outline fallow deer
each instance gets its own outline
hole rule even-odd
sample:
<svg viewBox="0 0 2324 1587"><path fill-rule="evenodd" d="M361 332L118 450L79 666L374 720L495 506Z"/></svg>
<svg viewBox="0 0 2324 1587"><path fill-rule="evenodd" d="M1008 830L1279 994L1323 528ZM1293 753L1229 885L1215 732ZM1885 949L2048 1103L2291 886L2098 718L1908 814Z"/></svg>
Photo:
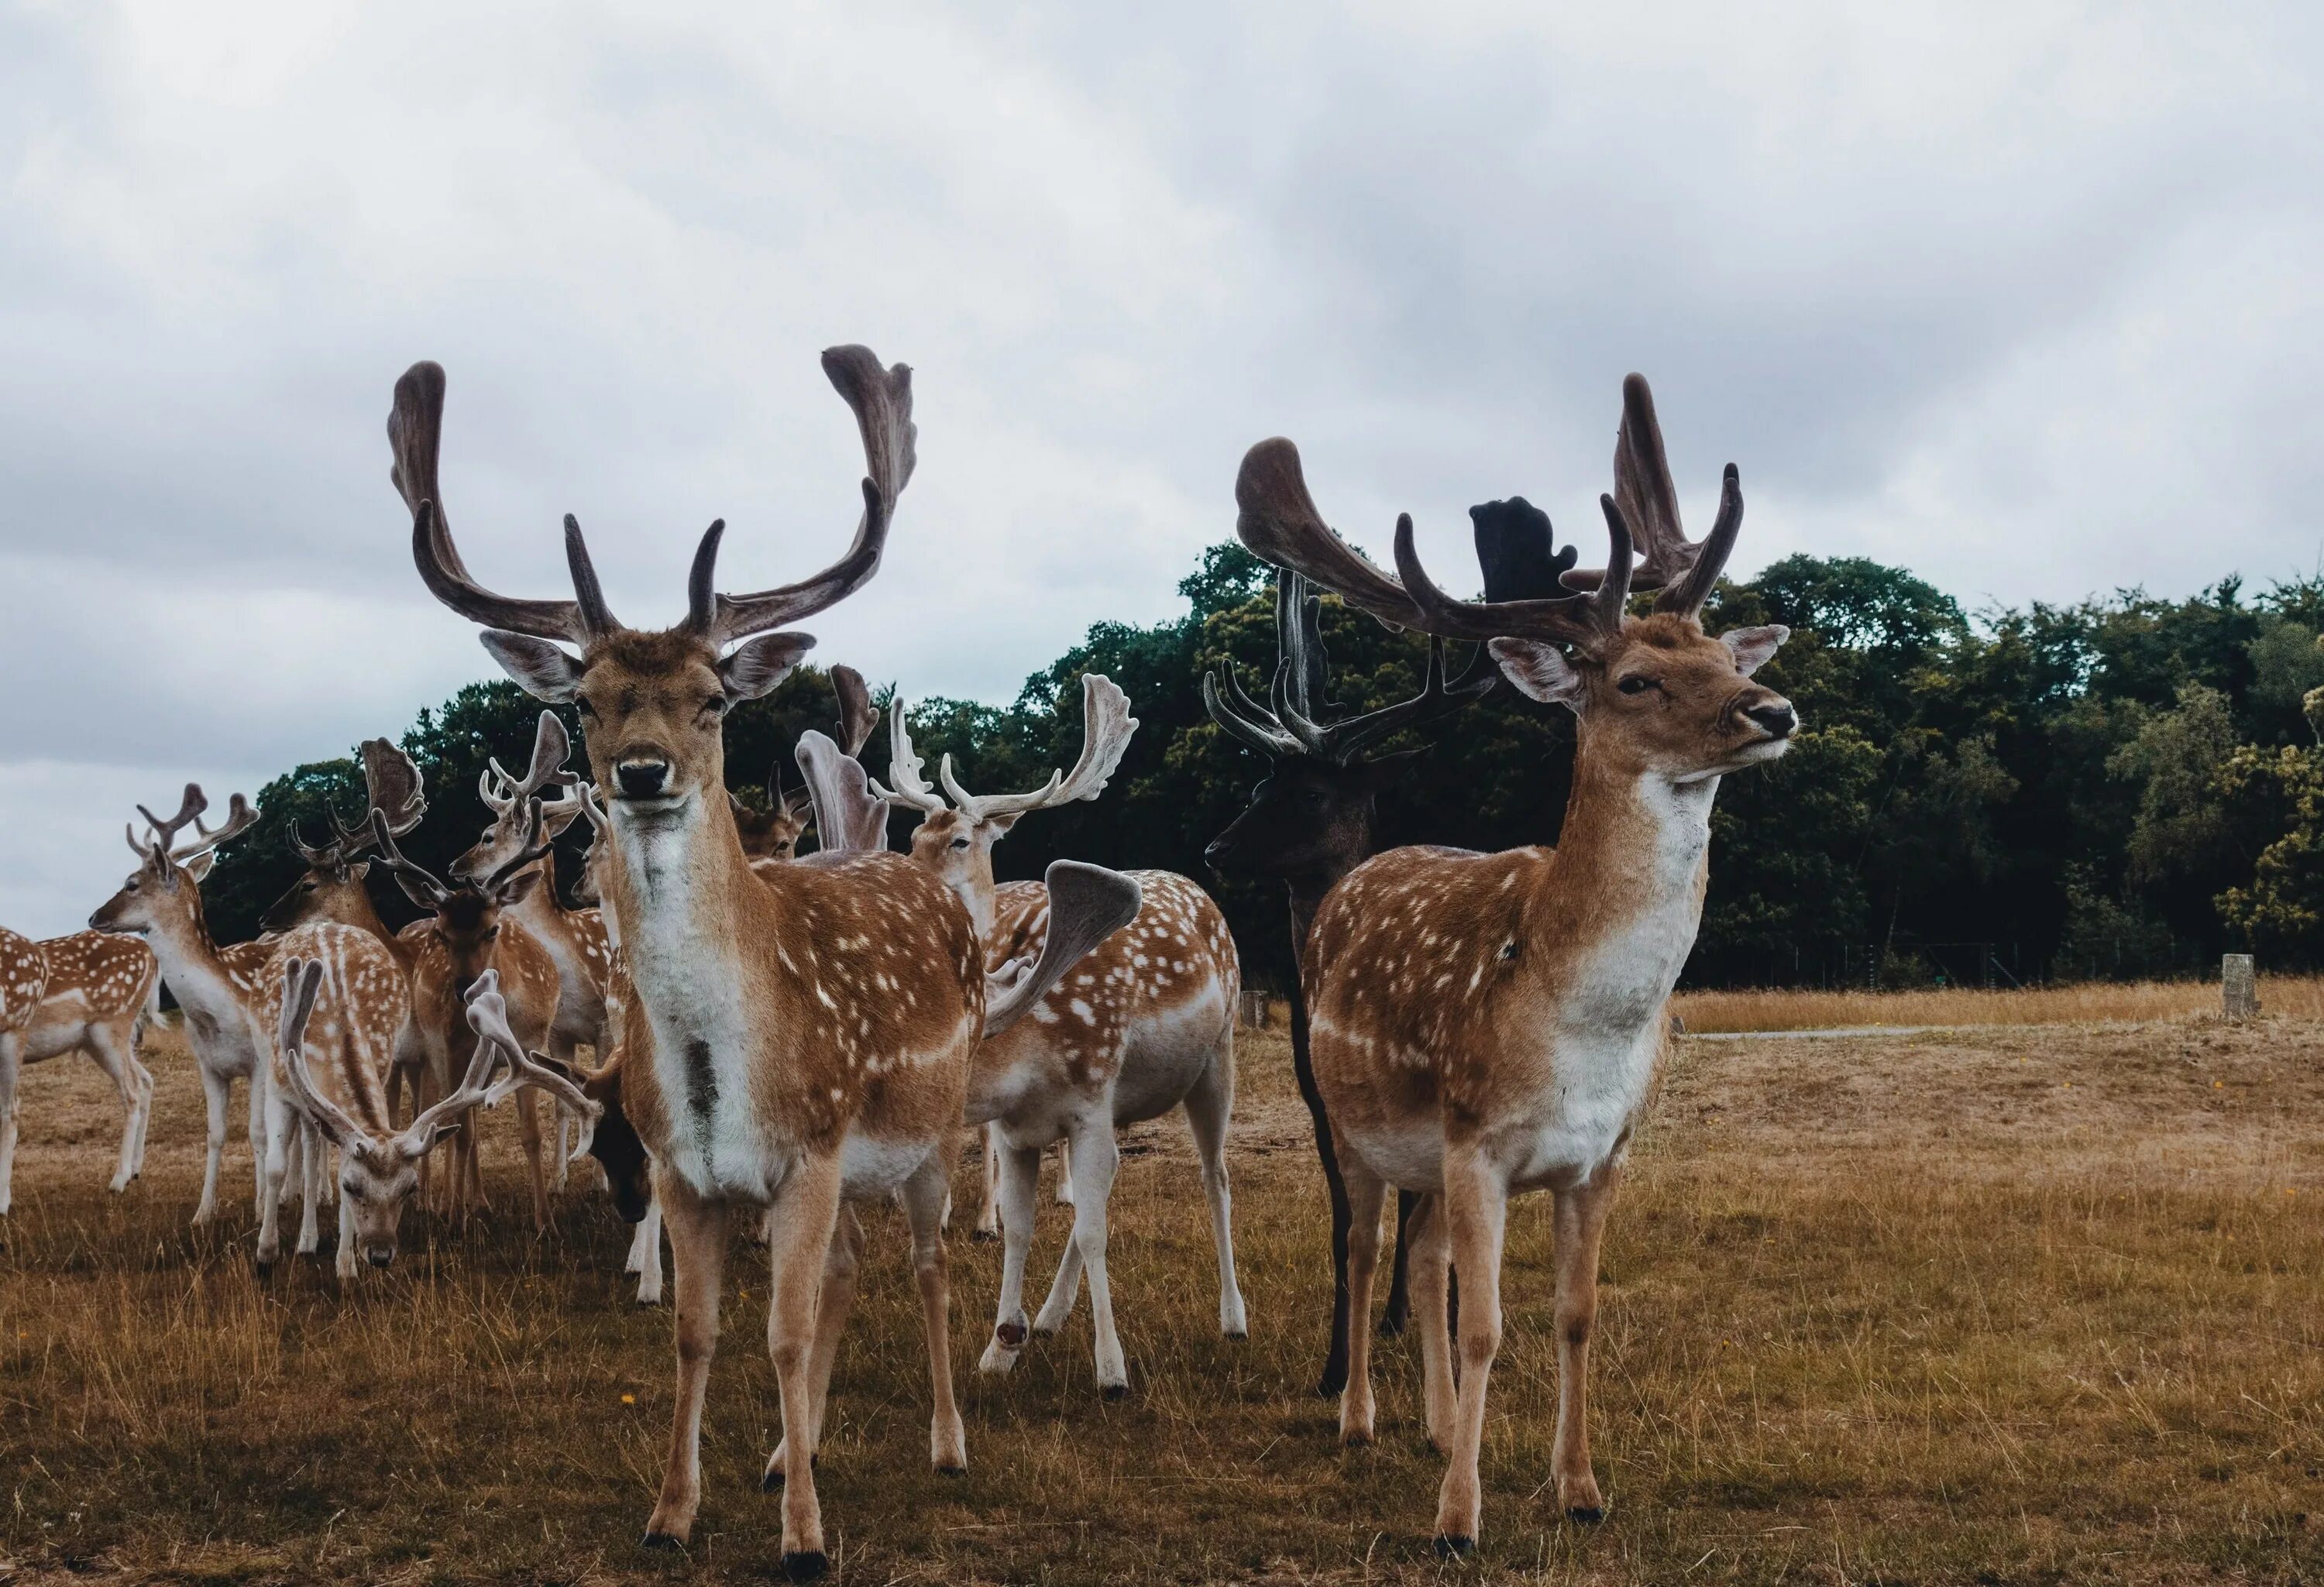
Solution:
<svg viewBox="0 0 2324 1587"><path fill-rule="evenodd" d="M766 789L768 807L761 811L729 795L743 852L755 868L795 859L798 844L812 822L813 803L806 788L786 789L779 761L771 768ZM880 714L860 673L843 664L833 669L831 678L840 706L838 741L850 757L859 753L876 726Z"/></svg>
<svg viewBox="0 0 2324 1587"><path fill-rule="evenodd" d="M423 1093L432 1098L450 1094L453 1075L467 1073L476 1038L466 1014L467 992L488 972L497 972L514 1021L528 1048L550 1042L560 1001L560 978L553 955L515 915L527 896L543 884L549 842L540 799L532 797L521 846L476 880L454 888L400 853L381 812L373 813L374 847L410 900L430 916L410 969L408 1002L396 1046L422 1054ZM475 1120L466 1113L454 1122L448 1204L464 1212L482 1200ZM520 1135L530 1166L537 1231L549 1227L549 1170L535 1098L529 1089L517 1096ZM424 1154L418 1169L423 1189L429 1175Z"/></svg>
<svg viewBox="0 0 2324 1587"><path fill-rule="evenodd" d="M1420 694L1350 720L1330 723L1328 662L1321 633L1320 603L1296 573L1283 572L1277 580L1277 663L1267 706L1246 694L1230 661L1204 676L1204 698L1211 717L1231 736L1269 760L1269 770L1252 792L1250 804L1204 851L1213 867L1282 880L1286 888L1295 964L1307 939L1315 911L1333 885L1377 850L1377 795L1407 771L1420 750L1362 759L1366 751L1397 734L1455 712L1492 687L1497 677L1483 649L1457 679L1448 679L1444 644L1432 641ZM1317 1393L1335 1397L1346 1383L1348 1315L1346 1277L1349 1209L1326 1112L1312 1075L1306 1009L1296 978L1288 990L1294 1076L1310 1114L1333 1218L1333 1298L1329 1350ZM1407 1307L1405 1230L1417 1195L1399 1192L1397 1248L1382 1332L1401 1333Z"/></svg>
<svg viewBox="0 0 2324 1587"><path fill-rule="evenodd" d="M87 931L40 943L0 929L0 1215L6 1215L12 1204L13 1162L19 1134L17 1088L23 1066L84 1050L111 1079L122 1096L124 1116L117 1168L107 1188L121 1194L142 1169L153 1089L153 1078L139 1059L138 1047L150 1010L158 973L153 955L141 944Z"/></svg>
<svg viewBox="0 0 2324 1587"><path fill-rule="evenodd" d="M1790 704L1749 677L1787 636L1779 627L1705 635L1698 618L1740 530L1742 494L1730 464L1716 523L1703 542L1685 540L1646 383L1627 380L1613 494L1601 499L1611 549L1602 574L1563 573L1568 595L1474 604L1445 595L1420 567L1408 514L1396 527L1397 580L1368 563L1327 529L1308 495L1295 447L1279 438L1252 447L1237 479L1238 533L1250 549L1385 621L1445 638L1488 642L1505 676L1528 696L1576 712L1578 749L1559 844L1487 855L1408 847L1374 857L1339 882L1318 910L1303 963L1314 1069L1351 1201L1351 1315L1367 1315L1386 1186L1424 1192L1412 1231L1428 1435L1450 1457L1434 1524L1440 1550L1467 1552L1480 1534L1479 1462L1488 1376L1500 1340L1499 1265L1508 1199L1544 1188L1554 1195L1559 1406L1552 1472L1565 1512L1583 1521L1603 1515L1586 1443L1586 1373L1600 1231L1667 1038L1665 1001L1696 937L1705 880L1711 810L1721 776L1783 754L1798 723ZM1375 1429L1368 1329L1353 1325L1341 1436L1364 1444ZM1444 1306L1448 1265L1461 1278L1457 1389ZM1632 590L1660 590L1652 615L1625 614Z"/></svg>
<svg viewBox="0 0 2324 1587"><path fill-rule="evenodd" d="M1112 1312L1106 1258L1108 1201L1119 1161L1116 1129L1184 1106L1195 1143L1218 1254L1221 1332L1234 1339L1247 1333L1246 1308L1235 1276L1225 1139L1233 1094L1233 1009L1240 971L1230 932L1213 900L1190 880L1165 871L1132 871L1142 899L1137 918L1082 961L1025 1023L981 1045L973 1064L965 1118L988 1127L987 1162L997 1162L1004 1250L997 1321L980 1369L1006 1373L1020 1356L1028 1333L1023 1291L1040 1153L1056 1140L1067 1144L1065 1173L1074 1180L1074 1224L1047 1298L1028 1326L1046 1335L1064 1327L1086 1269L1092 1298L1097 1383L1109 1399L1128 1392L1127 1369ZM877 793L925 813L910 841L913 858L943 879L978 922L990 963L1019 958L1040 943L1049 900L1038 883L994 884L992 848L1028 813L1099 797L1137 728L1127 696L1107 678L1093 672L1083 678L1084 745L1074 766L1030 793L975 796L957 782L948 752L938 764L942 794L928 785L899 701L890 714L892 788Z"/></svg>
<svg viewBox="0 0 2324 1587"><path fill-rule="evenodd" d="M1051 868L1053 927L1036 968L991 988L969 914L936 878L901 854L851 852L753 872L742 853L725 793L722 723L729 706L772 689L813 641L782 626L840 601L876 572L896 502L915 462L908 369L882 367L868 348L843 346L824 355L824 369L855 412L869 466L854 543L836 563L800 582L737 597L714 588L723 521L710 526L693 559L686 620L659 632L624 628L610 613L576 522L565 521L574 600L516 600L493 594L470 577L429 500L414 513L413 557L427 587L453 610L485 626L483 643L521 685L544 701L577 701L595 781L611 791L610 898L634 988L622 1037L622 1106L650 1152L677 1273L678 1386L669 1458L646 1542L676 1546L689 1537L700 1499L698 1438L731 1216L771 1208L770 1343L782 1398L783 1440L768 1464L768 1481L783 1485L782 1554L793 1576L818 1574L827 1564L813 1468L828 1376L852 1295L861 1231L845 1202L904 1192L935 1387L930 1454L940 1472L964 1468L965 1435L952 1396L941 1214L972 1051L982 1034L1012 1024L1083 952L1133 913L1135 888L1109 872L1061 862ZM433 429L444 390L440 368L423 363L399 382L392 436Z"/></svg>
<svg viewBox="0 0 2324 1587"><path fill-rule="evenodd" d="M273 1084L281 990L278 967L290 957L318 960L325 966L321 1032L335 1050L334 1068L366 1064L383 1075L403 997L403 976L383 944L368 931L334 923L310 923L229 958L212 940L202 909L198 877L219 845L255 823L257 814L236 794L227 821L213 833L198 823L208 804L198 787L189 783L178 815L164 822L140 807L153 835L146 844L131 839L142 860L117 893L91 916L92 929L141 937L152 950L181 1008L208 1095L209 1130L203 1197L196 1223L213 1216L228 1086L236 1076L248 1079L252 1087L260 1228L256 1262L263 1274L280 1255L279 1213L285 1180L296 1155L303 1180L304 1205L296 1250L302 1256L317 1250L325 1163L319 1140L307 1142L304 1119ZM198 841L173 851L175 835L191 823Z"/></svg>

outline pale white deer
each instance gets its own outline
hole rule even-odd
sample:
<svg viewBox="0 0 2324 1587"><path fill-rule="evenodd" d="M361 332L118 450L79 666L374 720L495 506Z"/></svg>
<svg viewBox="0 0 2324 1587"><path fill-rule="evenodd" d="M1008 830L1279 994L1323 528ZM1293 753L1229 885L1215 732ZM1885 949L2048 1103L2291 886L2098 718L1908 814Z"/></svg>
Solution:
<svg viewBox="0 0 2324 1587"><path fill-rule="evenodd" d="M1488 641L1505 675L1526 694L1577 714L1578 749L1558 846L1483 854L1430 848L1397 849L1364 863L1333 888L1318 911L1303 961L1314 1076L1328 1109L1352 1208L1351 1315L1366 1317L1388 1186L1425 1193L1412 1219L1414 1310L1420 1321L1428 1435L1450 1458L1434 1522L1440 1550L1465 1553L1480 1534L1479 1463L1488 1377L1501 1339L1499 1269L1508 1200L1530 1190L1554 1195L1559 1406L1552 1471L1561 1505L1578 1520L1603 1514L1586 1437L1586 1382L1600 1232L1667 1038L1666 1000L1694 941L1704 892L1711 807L1722 775L1781 756L1798 724L1789 702L1750 678L1787 635L1772 626L1707 636L1698 617L1736 540L1743 509L1737 471L1728 466L1718 520L1703 542L1686 540L1646 381L1626 381L1613 494L1601 499L1611 549L1603 573L1563 572L1568 595L1496 603L1463 603L1437 589L1420 565L1408 515L1396 526L1397 580L1361 558L1326 527L1308 495L1294 447L1279 438L1252 447L1238 477L1239 533L1249 548L1386 621L1449 639ZM1369 1327L1354 1325L1341 1436L1362 1444L1374 1433ZM1447 1266L1460 1277L1457 1379L1444 1308ZM1660 590L1652 615L1627 615L1629 595Z"/></svg>
<svg viewBox="0 0 2324 1587"><path fill-rule="evenodd" d="M0 1216L12 1206L13 1164L19 1135L18 1084L24 1066L85 1051L120 1091L124 1114L117 1166L108 1190L122 1193L142 1170L154 1081L137 1053L152 1002L158 973L153 955L141 944L87 931L39 943L0 928Z"/></svg>
<svg viewBox="0 0 2324 1587"><path fill-rule="evenodd" d="M688 615L668 631L632 630L612 615L576 521L565 521L574 600L511 600L475 583L428 501L413 516L414 560L431 593L485 629L484 646L536 697L577 703L595 781L611 794L608 912L616 922L633 985L622 1038L622 1106L650 1154L677 1274L678 1381L669 1457L646 1541L673 1546L690 1536L701 1497L698 1438L731 1223L756 1225L770 1208L770 1344L782 1401L783 1441L769 1462L767 1482L783 1485L782 1555L791 1575L818 1574L827 1564L813 1469L831 1366L853 1295L862 1232L846 1203L903 1192L936 1393L929 1450L938 1471L963 1469L965 1436L952 1392L941 1214L973 1049L987 1031L1006 1029L1085 950L1135 912L1135 886L1095 867L1052 866L1052 927L1040 964L991 991L973 920L941 881L900 854L844 853L753 872L741 849L724 779L723 717L730 706L771 690L812 642L782 626L834 604L873 575L914 457L908 369L882 367L866 348L826 352L824 369L855 412L869 466L854 544L835 564L798 583L738 597L717 593L713 581L723 521L702 538L688 581ZM392 433L430 401L440 410L442 371L422 364L400 382Z"/></svg>

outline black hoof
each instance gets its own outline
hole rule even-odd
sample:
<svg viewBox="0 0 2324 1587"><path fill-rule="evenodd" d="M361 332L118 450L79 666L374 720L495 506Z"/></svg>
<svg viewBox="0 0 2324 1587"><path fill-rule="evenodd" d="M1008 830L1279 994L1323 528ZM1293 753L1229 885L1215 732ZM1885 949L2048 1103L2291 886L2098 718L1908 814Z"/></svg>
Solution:
<svg viewBox="0 0 2324 1587"><path fill-rule="evenodd" d="M259 1261L254 1264L255 1276L263 1281L271 1277L274 1264L267 1261Z"/></svg>
<svg viewBox="0 0 2324 1587"><path fill-rule="evenodd" d="M1222 1336L1230 1342L1241 1342L1247 1341L1249 1336L1247 1331L1234 1331L1224 1333Z"/></svg>
<svg viewBox="0 0 2324 1587"><path fill-rule="evenodd" d="M1383 1315L1377 1327L1377 1336L1383 1338L1398 1338L1406 1332L1407 1318L1404 1315L1390 1313Z"/></svg>
<svg viewBox="0 0 2324 1587"><path fill-rule="evenodd" d="M674 1551L683 1548L682 1543L674 1535L649 1530L642 1537L641 1546L647 1549Z"/></svg>
<svg viewBox="0 0 2324 1587"><path fill-rule="evenodd" d="M1314 1390L1315 1395L1319 1398L1329 1399L1339 1398L1343 1392L1346 1385L1345 1375L1342 1371L1337 1374L1327 1372L1319 1381Z"/></svg>
<svg viewBox="0 0 2324 1587"><path fill-rule="evenodd" d="M819 1579L827 1573L829 1564L826 1555L820 1550L793 1553L788 1552L782 1555L782 1569L787 1579L792 1582L808 1582Z"/></svg>
<svg viewBox="0 0 2324 1587"><path fill-rule="evenodd" d="M779 1470L769 1470L762 1476L760 1487L762 1492L774 1492L782 1489L786 1484L786 1474Z"/></svg>
<svg viewBox="0 0 2324 1587"><path fill-rule="evenodd" d="M1020 1349L1026 1342L1028 1335L1027 1327L1021 1324L1010 1322L997 1324L995 1328L995 1337L1003 1347L1013 1350Z"/></svg>
<svg viewBox="0 0 2324 1587"><path fill-rule="evenodd" d="M1605 1513L1602 1507L1593 1506L1569 1507L1565 1512L1568 1519L1581 1525L1595 1526L1603 1522Z"/></svg>
<svg viewBox="0 0 2324 1587"><path fill-rule="evenodd" d="M1127 1385L1112 1385L1103 1387L1101 1391L1102 1398L1109 1402L1120 1401L1127 1397L1130 1391Z"/></svg>
<svg viewBox="0 0 2324 1587"><path fill-rule="evenodd" d="M998 1232L976 1228L972 1234L972 1241L975 1243L993 1243L998 1241L1000 1237Z"/></svg>
<svg viewBox="0 0 2324 1587"><path fill-rule="evenodd" d="M1474 1554L1476 1545L1473 1538L1466 1536L1440 1536L1434 1540L1434 1551L1439 1557L1448 1559L1465 1558Z"/></svg>
<svg viewBox="0 0 2324 1587"><path fill-rule="evenodd" d="M936 1468L936 1474L943 1478L953 1479L964 1478L967 1473L967 1468L963 1465L942 1465Z"/></svg>

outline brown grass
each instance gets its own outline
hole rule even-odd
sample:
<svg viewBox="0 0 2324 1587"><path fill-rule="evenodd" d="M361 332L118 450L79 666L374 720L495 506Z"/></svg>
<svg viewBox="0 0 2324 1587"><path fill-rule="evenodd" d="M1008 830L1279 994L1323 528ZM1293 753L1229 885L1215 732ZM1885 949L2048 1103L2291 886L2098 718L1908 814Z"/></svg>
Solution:
<svg viewBox="0 0 2324 1587"><path fill-rule="evenodd" d="M1904 1027L2034 1025L2170 1020L2218 1012L2221 990L2215 981L2132 983L2097 983L1989 991L1954 987L1914 991L1712 991L1679 992L1672 1007L1692 1034ZM2263 1011L2305 1020L2324 1019L2324 977L2263 976L2259 983Z"/></svg>
<svg viewBox="0 0 2324 1587"><path fill-rule="evenodd" d="M1510 1223L1506 1349L1494 1374L1482 1560L1444 1572L1425 1547L1441 1464L1420 1439L1410 1346L1383 1347L1381 1444L1342 1453L1313 1382L1328 1276L1322 1199L1278 1036L1247 1041L1235 1164L1250 1342L1218 1340L1210 1251L1181 1125L1140 1127L1116 1198L1113 1276L1136 1391L1116 1406L1093 1395L1085 1315L1001 1382L970 1370L996 1286L994 1249L955 1242L955 1326L973 1472L952 1482L927 1472L925 1368L897 1218L875 1213L862 1306L841 1359L820 1485L841 1581L1523 1580L1619 1582L2310 1582L2324 1573L2324 1075L2318 1026L2273 1017L2236 1030L2206 1020L1911 1038L1680 1044L1609 1234L1592 1431L1610 1518L1589 1532L1562 1523L1546 1484L1554 1396L1545 1201L1525 1202ZM705 1509L690 1559L639 1554L669 1410L669 1319L634 1307L617 1269L624 1234L595 1193L569 1197L552 1241L530 1238L504 1120L489 1150L499 1215L463 1239L412 1218L405 1267L338 1288L327 1268L293 1263L263 1287L250 1274L246 1159L230 1152L231 1228L208 1241L189 1236L200 1110L183 1055L166 1051L148 1176L121 1199L102 1191L115 1113L86 1067L29 1075L16 1206L0 1259L0 1546L24 1582L94 1575L203 1582L758 1580L776 1564L777 1514L754 1486L778 1420L763 1343L763 1260L737 1261L706 1422ZM1062 1224L1047 1212L1036 1261L1054 1259Z"/></svg>

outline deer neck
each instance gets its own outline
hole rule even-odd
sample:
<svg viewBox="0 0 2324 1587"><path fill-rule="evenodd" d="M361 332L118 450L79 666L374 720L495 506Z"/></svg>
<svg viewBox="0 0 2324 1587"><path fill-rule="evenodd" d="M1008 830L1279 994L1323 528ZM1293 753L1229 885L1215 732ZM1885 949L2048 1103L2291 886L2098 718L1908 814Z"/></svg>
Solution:
<svg viewBox="0 0 2324 1587"><path fill-rule="evenodd" d="M149 930L144 937L173 996L195 1022L226 1026L244 1012L244 1002L208 928L198 891L184 911L163 926ZM191 881L183 881L181 886L195 887Z"/></svg>

